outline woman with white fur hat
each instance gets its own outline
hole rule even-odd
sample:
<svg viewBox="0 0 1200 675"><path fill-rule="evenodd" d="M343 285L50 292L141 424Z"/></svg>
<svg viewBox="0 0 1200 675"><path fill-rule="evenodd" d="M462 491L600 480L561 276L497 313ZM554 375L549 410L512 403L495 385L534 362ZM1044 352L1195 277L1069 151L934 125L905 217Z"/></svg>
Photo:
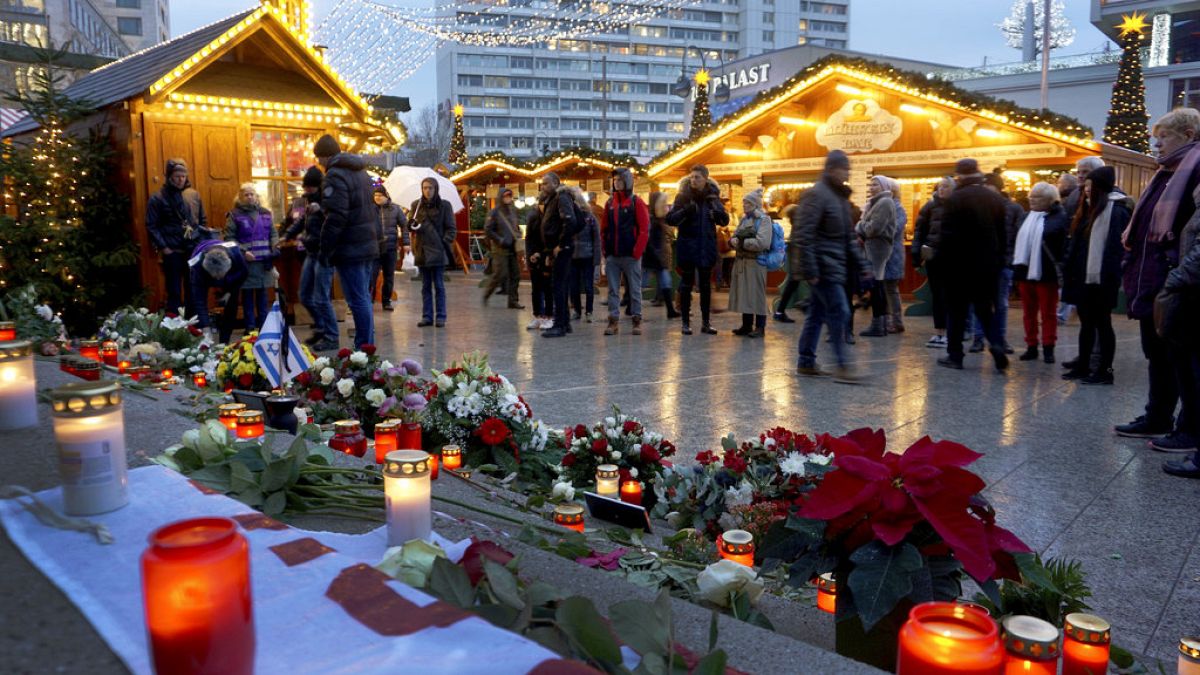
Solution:
<svg viewBox="0 0 1200 675"><path fill-rule="evenodd" d="M753 338L761 337L765 331L766 319L769 309L766 293L767 269L757 261L759 254L770 250L772 244L773 228L772 220L763 212L763 190L759 188L743 196L743 216L730 242L737 255L731 275L728 311L742 313L742 326L732 332L736 335Z"/></svg>

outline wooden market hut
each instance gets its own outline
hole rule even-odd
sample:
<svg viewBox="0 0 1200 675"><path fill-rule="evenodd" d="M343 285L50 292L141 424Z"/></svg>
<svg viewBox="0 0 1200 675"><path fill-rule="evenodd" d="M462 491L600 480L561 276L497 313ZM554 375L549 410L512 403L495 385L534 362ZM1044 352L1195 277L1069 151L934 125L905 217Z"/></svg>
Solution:
<svg viewBox="0 0 1200 675"><path fill-rule="evenodd" d="M96 106L96 113L76 126L101 130L113 140L121 183L113 187L131 198L130 228L141 249L140 276L154 306L164 298L161 275L144 226L147 199L163 185L166 159L185 158L192 183L201 195L211 227L220 228L242 182L253 182L279 223L291 198L300 193L303 174L315 161L311 148L320 134L333 133L348 152L374 152L403 143L403 128L374 118L372 107L337 74L308 40L307 9L304 0L262 0L260 5L96 69L68 86L65 94ZM5 132L18 143L36 131L37 125L28 118Z"/></svg>

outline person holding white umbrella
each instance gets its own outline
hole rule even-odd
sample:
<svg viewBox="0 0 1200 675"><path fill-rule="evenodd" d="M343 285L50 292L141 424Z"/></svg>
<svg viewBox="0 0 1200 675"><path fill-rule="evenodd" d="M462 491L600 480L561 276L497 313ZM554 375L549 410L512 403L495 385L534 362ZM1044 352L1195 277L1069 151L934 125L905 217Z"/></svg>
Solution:
<svg viewBox="0 0 1200 675"><path fill-rule="evenodd" d="M428 177L421 180L421 197L412 202L409 219L415 263L419 269L422 277L422 320L416 325L423 327L434 325L444 327L447 318L444 279L445 267L453 262L453 250L456 234L454 210L450 202L440 196L438 180Z"/></svg>

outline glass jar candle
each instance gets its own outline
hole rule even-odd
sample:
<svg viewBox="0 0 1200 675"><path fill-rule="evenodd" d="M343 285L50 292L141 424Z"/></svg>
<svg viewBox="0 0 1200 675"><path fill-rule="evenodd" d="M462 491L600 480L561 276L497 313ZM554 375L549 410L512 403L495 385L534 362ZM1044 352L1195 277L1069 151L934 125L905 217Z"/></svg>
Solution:
<svg viewBox="0 0 1200 675"><path fill-rule="evenodd" d="M952 602L926 602L913 607L906 622L900 630L896 675L997 675L1002 672L1004 653L996 624L991 618Z"/></svg>
<svg viewBox="0 0 1200 675"><path fill-rule="evenodd" d="M375 464L383 464L388 453L398 449L399 433L400 422L397 420L385 420L376 424L374 429L375 459Z"/></svg>
<svg viewBox="0 0 1200 675"><path fill-rule="evenodd" d="M218 419L223 426L234 436L237 428L238 414L247 408L246 404L238 403L226 403L218 406Z"/></svg>
<svg viewBox="0 0 1200 675"><path fill-rule="evenodd" d="M430 460L431 480L437 480L439 475L440 456L430 454Z"/></svg>
<svg viewBox="0 0 1200 675"><path fill-rule="evenodd" d="M430 536L432 520L431 499L431 482L429 476L429 453L417 450L395 450L386 456L383 471L387 519L388 546L398 546L415 539L427 540Z"/></svg>
<svg viewBox="0 0 1200 675"><path fill-rule="evenodd" d="M581 533L585 531L584 518L584 509L582 505L575 503L564 503L556 505L553 518L555 523L561 526Z"/></svg>
<svg viewBox="0 0 1200 675"><path fill-rule="evenodd" d="M1006 649L1004 675L1056 675L1058 670L1059 644L1059 630L1047 621L1030 616L1020 615L1010 615L1003 620L1003 641Z"/></svg>
<svg viewBox="0 0 1200 675"><path fill-rule="evenodd" d="M1177 675L1200 675L1200 638L1188 637L1180 639L1178 647L1179 655L1177 661Z"/></svg>
<svg viewBox="0 0 1200 675"><path fill-rule="evenodd" d="M752 534L745 530L735 529L725 531L718 540L718 550L721 558L730 560L749 567L753 567L754 563L755 548Z"/></svg>
<svg viewBox="0 0 1200 675"><path fill-rule="evenodd" d="M1064 634L1062 651L1063 659L1062 675L1087 675L1095 673L1106 673L1108 667L1111 637L1111 628L1109 623L1097 616L1085 613L1071 613L1066 616L1064 623Z"/></svg>
<svg viewBox="0 0 1200 675"><path fill-rule="evenodd" d="M149 366L135 366L127 367L125 374L135 381L139 382L151 378L151 370Z"/></svg>
<svg viewBox="0 0 1200 675"><path fill-rule="evenodd" d="M170 379L174 377L174 373L172 369L168 368L166 369L162 369L161 374L161 378L165 380Z"/></svg>
<svg viewBox="0 0 1200 675"><path fill-rule="evenodd" d="M199 389L203 389L207 388L208 382L206 373L202 371L198 371L193 374L192 379L194 386Z"/></svg>
<svg viewBox="0 0 1200 675"><path fill-rule="evenodd" d="M125 506L128 502L127 462L121 387L117 382L106 381L95 383L73 383L52 390L50 395L62 490L64 511L69 515L81 516L105 513Z"/></svg>
<svg viewBox="0 0 1200 675"><path fill-rule="evenodd" d="M822 611L832 614L836 614L836 599L837 585L832 573L827 572L818 576L816 580L817 594L816 603L818 608Z"/></svg>
<svg viewBox="0 0 1200 675"><path fill-rule="evenodd" d="M82 379L90 381L97 381L101 379L101 374L102 364L97 361L93 361L86 359L81 359L75 363L73 374Z"/></svg>
<svg viewBox="0 0 1200 675"><path fill-rule="evenodd" d="M36 426L38 422L36 379L31 341L9 341L0 343L0 430L13 430Z"/></svg>
<svg viewBox="0 0 1200 675"><path fill-rule="evenodd" d="M117 363L118 373L121 374L127 374L128 369L132 367L132 363L127 360L122 360Z"/></svg>
<svg viewBox="0 0 1200 675"><path fill-rule="evenodd" d="M601 496L615 499L619 498L619 470L616 465L608 464L602 464L597 467L596 474L596 494Z"/></svg>
<svg viewBox="0 0 1200 675"><path fill-rule="evenodd" d="M15 322L7 321L2 321L0 324L0 342L9 341L14 341L17 339Z"/></svg>
<svg viewBox="0 0 1200 675"><path fill-rule="evenodd" d="M169 524L152 532L141 560L144 611L155 673L252 675L254 668L255 643L248 547L235 522L226 518L198 518Z"/></svg>
<svg viewBox="0 0 1200 675"><path fill-rule="evenodd" d="M620 483L620 497L621 501L639 506L642 505L643 491L643 487L639 481L630 479Z"/></svg>
<svg viewBox="0 0 1200 675"><path fill-rule="evenodd" d="M101 346L100 353L102 362L106 365L114 367L118 366L118 344L114 341L104 341Z"/></svg>
<svg viewBox="0 0 1200 675"><path fill-rule="evenodd" d="M441 456L441 463L444 468L456 471L462 469L462 457L461 448L456 445L447 445L442 447Z"/></svg>
<svg viewBox="0 0 1200 675"><path fill-rule="evenodd" d="M100 342L96 340L84 340L79 342L79 353L82 357L96 361L101 361L100 348L101 350Z"/></svg>
<svg viewBox="0 0 1200 675"><path fill-rule="evenodd" d="M401 424L398 430L398 449L407 449L420 450L423 448L422 441L422 428L419 423L411 422L406 422Z"/></svg>
<svg viewBox="0 0 1200 675"><path fill-rule="evenodd" d="M256 441L261 439L265 433L264 417L261 411L249 410L243 410L237 414L236 429L236 436L238 440L249 441Z"/></svg>
<svg viewBox="0 0 1200 675"><path fill-rule="evenodd" d="M329 447L340 452L362 458L366 453L367 447L367 440L361 429L361 423L356 420L341 420L334 423L334 435L328 442Z"/></svg>

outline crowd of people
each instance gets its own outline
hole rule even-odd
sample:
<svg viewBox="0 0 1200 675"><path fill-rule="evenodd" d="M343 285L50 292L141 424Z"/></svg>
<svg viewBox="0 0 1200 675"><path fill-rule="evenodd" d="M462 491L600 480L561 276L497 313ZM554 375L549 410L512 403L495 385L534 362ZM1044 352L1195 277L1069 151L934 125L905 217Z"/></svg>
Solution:
<svg viewBox="0 0 1200 675"><path fill-rule="evenodd" d="M1078 356L1063 363L1063 378L1087 385L1112 385L1116 342L1112 316L1123 290L1128 316L1138 322L1150 385L1144 414L1113 429L1118 435L1147 438L1158 451L1193 453L1163 466L1168 473L1200 479L1200 342L1196 337L1200 313L1200 111L1181 107L1160 118L1151 129L1160 168L1139 196L1126 195L1117 185L1117 173L1098 157L1087 157L1053 183L1032 184L1025 207L1010 197L999 174L982 172L976 159L960 159L915 216L910 250L904 248L908 219L898 180L878 174L870 178L863 210L850 201L851 158L837 149L826 155L822 177L793 204L768 213L761 188L745 193L737 219L704 165L693 166L671 199L662 191L639 197L630 169L613 170L608 200L601 206L551 172L542 176L536 205L522 226L512 190L502 189L484 224L491 273L483 288L483 303L502 293L510 309L525 310L519 299L522 262L530 277L530 329L549 339L571 335L573 321L591 322L600 269L607 281L607 337L619 334L623 307L634 336L643 331L643 287L655 286L654 301L687 337L694 334L692 296L698 290L701 334L714 335L713 285L729 284L727 311L742 316L734 336L762 338L770 315L780 324L796 322L786 313L807 286L804 321L798 337L797 374L852 384L861 382L851 357L855 298L870 308L871 322L858 336L880 338L907 332L898 286L908 259L927 276L934 333L925 346L946 350L936 364L961 371L967 353L988 351L998 372L1010 368L1007 311L1013 285L1021 302L1025 362L1056 363L1058 327L1074 311L1080 320ZM335 139L324 135L313 148L319 163L304 174L303 189L278 229L251 184L243 185L226 217L224 236L210 227L183 160L168 161L166 185L149 200L146 228L161 259L169 307L188 307L208 329L210 291L221 293L220 340L229 340L240 308L247 331L262 323L281 242L292 242L305 253L298 298L313 319L312 347L319 352L338 348L338 328L330 298L335 274L353 319L355 347L374 342L372 290L382 274L381 309L391 311L395 269L409 246L421 279L422 309L418 327L446 325L445 267L454 263L455 213L432 178L421 182L421 196L406 209L393 203L385 188L372 185L361 156L342 152ZM787 275L773 310L767 294L767 273L782 268ZM823 328L831 345L834 369L827 372L816 359ZM778 220L791 221L786 238Z"/></svg>

